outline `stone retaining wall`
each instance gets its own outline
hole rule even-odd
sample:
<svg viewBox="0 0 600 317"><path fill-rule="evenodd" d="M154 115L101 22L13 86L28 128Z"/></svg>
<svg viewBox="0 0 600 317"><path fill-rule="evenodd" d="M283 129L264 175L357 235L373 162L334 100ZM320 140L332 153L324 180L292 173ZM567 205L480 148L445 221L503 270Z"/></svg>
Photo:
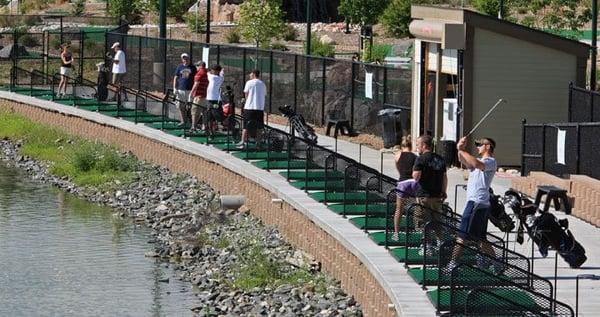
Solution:
<svg viewBox="0 0 600 317"><path fill-rule="evenodd" d="M13 101L1 100L0 109L17 112L37 122L60 128L72 134L109 144L117 145L123 149L133 152L138 158L161 165L179 173L188 173L206 182L222 194L241 194L246 196L248 206L253 214L258 217L266 224L276 226L290 243L313 255L322 264L322 268L340 280L345 291L354 297L361 304L365 316L395 316L395 311L388 310L388 304L392 302L381 285L357 257L349 251L337 240L300 212L285 202L272 202L273 194L258 184L218 164L186 152L162 142L121 129L89 120L85 118L65 114Z"/></svg>

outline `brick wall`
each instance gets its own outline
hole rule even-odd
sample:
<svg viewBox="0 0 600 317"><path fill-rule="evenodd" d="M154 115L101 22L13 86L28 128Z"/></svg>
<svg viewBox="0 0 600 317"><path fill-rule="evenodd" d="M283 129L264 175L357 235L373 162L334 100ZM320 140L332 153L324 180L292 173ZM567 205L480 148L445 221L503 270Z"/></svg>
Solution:
<svg viewBox="0 0 600 317"><path fill-rule="evenodd" d="M239 175L219 165L155 140L113 127L104 125L75 116L71 116L16 102L3 100L0 104L0 109L13 111L24 115L37 122L60 128L69 133L108 144L116 145L135 154L138 158L161 165L179 173L188 173L208 183L216 190L224 194L240 194L246 196L246 204L254 215L261 219L266 225L275 225L291 244L309 253L322 263L322 268L340 281L342 286L347 293L353 295L357 302L361 304L365 316L379 317L384 316L395 316L394 312L389 311L387 306L391 302L385 291L359 259L350 252L332 236L287 203L271 203L272 194L254 182Z"/></svg>

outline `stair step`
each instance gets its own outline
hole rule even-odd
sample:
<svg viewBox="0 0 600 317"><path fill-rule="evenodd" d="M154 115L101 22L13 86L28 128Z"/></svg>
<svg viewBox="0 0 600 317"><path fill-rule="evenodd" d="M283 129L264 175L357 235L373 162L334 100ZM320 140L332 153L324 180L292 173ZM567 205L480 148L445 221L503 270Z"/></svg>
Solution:
<svg viewBox="0 0 600 317"><path fill-rule="evenodd" d="M499 301L494 301L493 308L496 309L508 312L512 310L522 311L524 307L536 312L541 309L532 298L523 290L500 288L486 288L487 291L510 301L502 303L506 305L503 310ZM434 306L441 311L449 311L451 303L451 290L443 288L444 289L436 289L427 292L427 296ZM465 289L455 289L452 296L456 296L454 299L454 304L458 307L464 307L468 295L472 288L467 288ZM472 305L478 305L470 301L477 301L479 298L475 296L471 296L469 304ZM481 302L481 307L485 307L491 304L488 302ZM511 305L511 301L519 306ZM510 315L514 317L518 315ZM498 315L502 315L500 312Z"/></svg>
<svg viewBox="0 0 600 317"><path fill-rule="evenodd" d="M398 232L398 241L392 240L393 232L389 231L387 235L388 241L388 246L419 246L422 242L422 237L423 237L422 233L414 232L409 232L409 239L410 240L406 241L406 232L402 231ZM369 236L373 241L382 246L385 245L385 239L386 235L385 232L374 232L369 234Z"/></svg>
<svg viewBox="0 0 600 317"><path fill-rule="evenodd" d="M247 152L241 151L243 152L237 152L232 154L232 155L241 159L256 160L260 159L261 160L265 159L274 160L287 160L289 154L286 152Z"/></svg>
<svg viewBox="0 0 600 317"><path fill-rule="evenodd" d="M319 202L339 203L344 202L344 192L316 192L309 195L314 199ZM364 191L352 191L346 193L345 196L346 202L363 202L367 200L367 193ZM370 192L368 196L369 201L374 203L379 202L385 202L385 199L373 192Z"/></svg>
<svg viewBox="0 0 600 317"><path fill-rule="evenodd" d="M328 179L343 179L345 175L341 172L337 171L328 171L325 174L325 170L316 170L312 171L289 171L289 180L306 180L308 177L308 180L323 180L327 176ZM288 178L288 171L284 171L279 173L284 177Z"/></svg>
<svg viewBox="0 0 600 317"><path fill-rule="evenodd" d="M309 163L305 160L296 160L288 161L270 161L262 160L251 163L260 168L265 169L269 168L270 169L299 169L308 168L314 168L314 165Z"/></svg>
<svg viewBox="0 0 600 317"><path fill-rule="evenodd" d="M305 190L321 190L344 189L344 182L339 180L330 180L326 182L324 181L294 181L290 182L291 185L297 188Z"/></svg>
<svg viewBox="0 0 600 317"><path fill-rule="evenodd" d="M395 248L388 250L396 260L408 264L423 264L424 256L422 250L422 248L418 247L409 247L408 250L404 247ZM434 264L438 263L438 256L434 254L432 255L428 255L426 259L425 259L427 264Z"/></svg>
<svg viewBox="0 0 600 317"><path fill-rule="evenodd" d="M362 217L355 217L350 219L350 222L360 229L375 230L386 230L386 217ZM407 223L406 218L403 217L400 222L400 228L406 228ZM387 222L389 230L393 230L393 220L389 219Z"/></svg>
<svg viewBox="0 0 600 317"><path fill-rule="evenodd" d="M369 215L373 215L386 216L386 212L389 208L388 215L392 216L395 210L395 205L390 205L377 203L368 205L364 204L332 204L328 205L328 208L338 214L342 214L345 212L346 215L364 215L368 207Z"/></svg>

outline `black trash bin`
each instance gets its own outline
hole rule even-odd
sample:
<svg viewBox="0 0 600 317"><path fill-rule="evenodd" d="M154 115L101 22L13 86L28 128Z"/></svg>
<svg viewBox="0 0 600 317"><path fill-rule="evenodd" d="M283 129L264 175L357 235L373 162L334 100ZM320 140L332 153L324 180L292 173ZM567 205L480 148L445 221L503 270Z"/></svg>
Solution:
<svg viewBox="0 0 600 317"><path fill-rule="evenodd" d="M447 167L450 167L456 165L457 159L457 155L456 142L451 140L440 140L437 145L437 154L443 157Z"/></svg>
<svg viewBox="0 0 600 317"><path fill-rule="evenodd" d="M383 131L382 136L383 134L384 147L389 148L394 146L400 143L402 135L401 117L400 114L402 110L400 109L387 108L379 111L378 115L381 119Z"/></svg>

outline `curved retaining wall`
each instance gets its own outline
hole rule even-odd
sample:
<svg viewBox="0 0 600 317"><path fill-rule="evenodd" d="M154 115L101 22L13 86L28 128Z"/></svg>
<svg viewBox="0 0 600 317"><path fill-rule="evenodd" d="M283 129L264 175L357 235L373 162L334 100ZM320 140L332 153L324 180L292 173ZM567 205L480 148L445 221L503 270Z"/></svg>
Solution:
<svg viewBox="0 0 600 317"><path fill-rule="evenodd" d="M360 303L366 316L433 316L435 311L418 287L407 275L405 270L382 248L375 248L373 242L345 219L328 210L324 205L309 198L304 191L294 188L282 177L260 169L223 151L170 135L149 127L83 110L8 92L0 92L0 109L17 112L37 122L60 128L72 134L118 146L135 154L138 158L167 167L175 172L188 173L206 182L222 194L241 194L247 196L246 204L254 215L267 224L276 226L290 243L311 254L322 264L322 268L341 281L342 287ZM273 202L273 198L281 198Z"/></svg>

